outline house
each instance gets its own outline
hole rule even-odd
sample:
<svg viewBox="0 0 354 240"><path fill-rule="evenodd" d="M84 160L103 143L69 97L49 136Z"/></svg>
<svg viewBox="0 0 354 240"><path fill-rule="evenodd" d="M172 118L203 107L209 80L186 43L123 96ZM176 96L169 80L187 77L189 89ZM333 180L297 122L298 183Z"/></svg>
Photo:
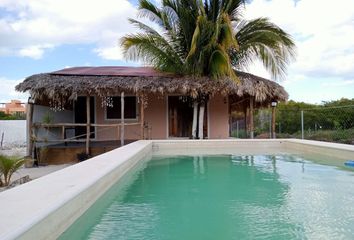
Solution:
<svg viewBox="0 0 354 240"><path fill-rule="evenodd" d="M26 109L25 105L18 100L11 100L10 103L3 103L4 107L0 107L0 111L5 113L6 114L12 114L10 115L19 114L24 114L26 113Z"/></svg>
<svg viewBox="0 0 354 240"><path fill-rule="evenodd" d="M29 154L33 154L35 149L50 145L51 151L57 150L50 155L58 156L64 152L66 161L76 160L75 154L84 151L88 154L93 155L109 150L130 141L144 139L191 138L195 128L193 121L195 112L193 106L197 99L204 97L203 116L201 108L197 111L203 120L203 126L199 126L198 134L204 138L214 139L229 138L229 129L230 113L236 110L244 112L248 133L253 137L253 109L262 106L268 106L273 101L283 101L287 99L288 95L282 86L272 81L244 72L237 72L238 80L226 79L212 79L204 77L181 76L160 72L148 67L75 67L60 70L55 72L32 75L16 86L17 91L30 92L31 100L28 111L29 130ZM53 162L63 162L59 160Z"/></svg>

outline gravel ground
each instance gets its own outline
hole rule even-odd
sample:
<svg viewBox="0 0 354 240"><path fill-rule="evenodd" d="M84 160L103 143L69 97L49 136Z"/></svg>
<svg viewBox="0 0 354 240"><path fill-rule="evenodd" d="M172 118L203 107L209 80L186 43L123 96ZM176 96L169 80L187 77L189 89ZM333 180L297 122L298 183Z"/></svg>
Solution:
<svg viewBox="0 0 354 240"><path fill-rule="evenodd" d="M71 164L62 164L60 165L52 165L29 168L22 167L16 172L12 175L11 182L26 176L28 175L31 180L38 178L51 173L67 167L73 165ZM0 155L14 156L20 158L25 156L26 154L26 147L7 147L9 148L4 148L0 149ZM6 190L5 188L0 188L0 192Z"/></svg>

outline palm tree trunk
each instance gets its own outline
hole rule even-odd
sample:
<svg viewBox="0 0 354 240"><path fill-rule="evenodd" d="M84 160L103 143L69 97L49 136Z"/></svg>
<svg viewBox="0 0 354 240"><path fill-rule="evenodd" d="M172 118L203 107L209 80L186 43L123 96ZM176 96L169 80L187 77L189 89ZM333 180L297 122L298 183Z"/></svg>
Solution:
<svg viewBox="0 0 354 240"><path fill-rule="evenodd" d="M195 139L197 138L197 129L198 113L198 104L196 101L193 105L193 115L192 132L192 138Z"/></svg>
<svg viewBox="0 0 354 240"><path fill-rule="evenodd" d="M203 102L200 106L199 113L199 126L198 135L199 139L203 139L203 134L204 118L204 113L205 105Z"/></svg>

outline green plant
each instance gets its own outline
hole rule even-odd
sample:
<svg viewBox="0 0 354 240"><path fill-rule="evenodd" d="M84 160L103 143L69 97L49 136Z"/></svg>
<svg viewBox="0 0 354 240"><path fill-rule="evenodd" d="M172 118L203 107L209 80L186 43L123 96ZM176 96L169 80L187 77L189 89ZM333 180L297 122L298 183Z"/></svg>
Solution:
<svg viewBox="0 0 354 240"><path fill-rule="evenodd" d="M8 186L10 183L11 178L13 174L14 173L24 164L25 160L21 158L22 159L19 159L15 157L10 157L2 155L0 155L0 186Z"/></svg>
<svg viewBox="0 0 354 240"><path fill-rule="evenodd" d="M54 119L50 112L45 112L47 113L43 116L42 121L45 124L50 124L52 123ZM46 142L48 141L49 133L49 127L47 126L45 126L46 136L44 137L44 141Z"/></svg>
<svg viewBox="0 0 354 240"><path fill-rule="evenodd" d="M49 148L47 146L43 146L37 149L39 150L37 151L38 155L37 156L38 164L42 164L46 162L48 158L48 154Z"/></svg>
<svg viewBox="0 0 354 240"><path fill-rule="evenodd" d="M231 137L242 138L247 138L247 134L246 130L242 129L238 130L240 131L234 130L232 131L231 136Z"/></svg>
<svg viewBox="0 0 354 240"><path fill-rule="evenodd" d="M52 123L53 121L53 116L49 113L51 112L45 112L47 113L43 116L42 121L43 123L48 124Z"/></svg>
<svg viewBox="0 0 354 240"><path fill-rule="evenodd" d="M148 19L158 26L158 29L131 18L131 23L141 30L141 32L124 36L122 42L125 58L142 61L162 71L199 76L208 76L216 78L223 77L236 78L233 68L240 70L246 68L255 60L260 60L274 78L283 77L288 63L295 55L295 44L288 34L265 18L260 18L249 21L242 20L242 14L246 1L242 0L223 1L217 0L162 0L161 7L148 0L140 0L138 16Z"/></svg>

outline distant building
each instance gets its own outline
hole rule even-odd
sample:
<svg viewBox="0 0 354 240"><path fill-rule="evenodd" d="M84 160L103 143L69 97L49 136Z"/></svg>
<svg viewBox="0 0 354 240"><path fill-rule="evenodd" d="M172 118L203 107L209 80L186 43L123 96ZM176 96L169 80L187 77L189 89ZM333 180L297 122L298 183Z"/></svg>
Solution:
<svg viewBox="0 0 354 240"><path fill-rule="evenodd" d="M0 112L4 112L4 113L13 115L14 114L22 114L26 113L26 108L25 104L21 103L21 101L17 100L11 100L11 102L10 103L6 103L0 104L3 106L0 106Z"/></svg>

